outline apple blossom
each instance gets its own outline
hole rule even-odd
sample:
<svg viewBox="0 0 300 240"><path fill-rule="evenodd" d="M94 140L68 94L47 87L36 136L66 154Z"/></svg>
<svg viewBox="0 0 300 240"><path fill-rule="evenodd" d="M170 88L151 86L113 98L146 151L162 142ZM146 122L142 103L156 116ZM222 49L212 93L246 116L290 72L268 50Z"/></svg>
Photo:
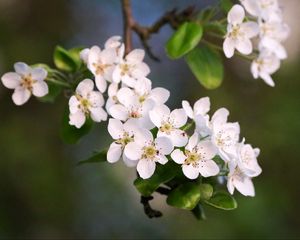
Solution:
<svg viewBox="0 0 300 240"><path fill-rule="evenodd" d="M13 102L17 105L22 105L28 101L31 95L38 97L42 97L48 94L49 90L45 80L47 76L47 71L41 67L37 67L31 68L26 64L22 62L18 62L14 64L15 72L10 72L3 75L1 79L4 86L10 89L14 89L14 94L13 92L12 98Z"/></svg>
<svg viewBox="0 0 300 240"><path fill-rule="evenodd" d="M199 115L206 116L210 109L210 101L208 97L203 97L196 101L193 107L193 109L191 106L188 101L182 101L182 106L186 113L189 118L194 119L195 119L195 116Z"/></svg>
<svg viewBox="0 0 300 240"><path fill-rule="evenodd" d="M159 137L154 140L152 134L149 130L143 129L139 129L134 136L134 141L127 144L124 151L126 157L133 161L138 161L137 170L141 178L146 179L151 177L155 171L156 165L157 162L161 164L166 164L168 161L166 155L168 155L172 152L174 148L171 142L168 138L164 137Z"/></svg>
<svg viewBox="0 0 300 240"><path fill-rule="evenodd" d="M94 85L93 81L89 79L85 79L77 86L75 95L72 96L69 101L69 106L70 112L69 119L70 117L69 125L73 125L77 128L81 128L85 122L87 117L91 117L93 121L97 122L106 121L107 119L107 114L103 108L104 103L104 99L101 93L97 91L94 91Z"/></svg>
<svg viewBox="0 0 300 240"><path fill-rule="evenodd" d="M211 159L216 155L217 151L215 147L209 140L199 141L199 137L198 133L194 133L190 138L188 143L185 148L184 152L179 149L174 150L171 155L172 159L177 163L182 165L182 170L185 176L190 179L196 179L200 175L204 177L216 176L219 172L219 166Z"/></svg>
<svg viewBox="0 0 300 240"><path fill-rule="evenodd" d="M171 112L169 108L165 105L159 105L161 106L157 106L152 110L149 113L150 118L153 123L158 129L157 137L158 136L159 137L163 136L169 138L172 142L174 146L179 147L185 146L188 140L187 134L184 131L179 128L183 127L186 124L187 120L187 116L184 110L185 109L176 109Z"/></svg>
<svg viewBox="0 0 300 240"><path fill-rule="evenodd" d="M256 36L259 32L259 28L257 23L251 21L243 22L245 15L244 9L241 5L235 4L231 9L228 14L227 18L228 22L227 31L223 45L223 49L226 57L231 58L234 54L234 50L237 49L241 53L247 55L252 53L253 48L250 39Z"/></svg>

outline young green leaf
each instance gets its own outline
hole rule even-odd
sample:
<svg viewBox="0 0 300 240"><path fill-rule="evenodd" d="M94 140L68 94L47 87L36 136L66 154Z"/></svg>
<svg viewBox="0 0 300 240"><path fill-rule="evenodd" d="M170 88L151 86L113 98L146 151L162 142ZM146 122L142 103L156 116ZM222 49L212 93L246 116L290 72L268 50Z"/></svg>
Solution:
<svg viewBox="0 0 300 240"><path fill-rule="evenodd" d="M195 208L199 201L201 196L201 192L198 183L189 182L181 185L180 185L176 188L170 192L167 198L167 203L171 206L172 206L183 209L191 210Z"/></svg>
<svg viewBox="0 0 300 240"><path fill-rule="evenodd" d="M232 210L237 208L237 203L235 199L229 193L225 192L216 192L210 199L205 201L205 203L216 208L224 210Z"/></svg>
<svg viewBox="0 0 300 240"><path fill-rule="evenodd" d="M59 46L58 45L55 49L54 54L54 62L56 67L61 70L68 72L75 72L80 66L80 62L78 62L78 58L76 57L74 53L71 53L67 50Z"/></svg>
<svg viewBox="0 0 300 240"><path fill-rule="evenodd" d="M74 126L71 126L69 123L69 109L67 108L64 113L63 118L61 133L61 138L62 136L63 141L69 144L75 144L84 136L89 133L92 128L93 124L93 122L91 119L87 119L84 125L79 129Z"/></svg>
<svg viewBox="0 0 300 240"><path fill-rule="evenodd" d="M222 10L226 13L228 13L233 6L234 5L232 1L230 0L220 0L220 5Z"/></svg>
<svg viewBox="0 0 300 240"><path fill-rule="evenodd" d="M168 55L171 59L176 59L181 57L196 47L200 41L202 37L203 31L202 26L196 23L190 22L184 22L172 36L168 41L166 45L166 51Z"/></svg>
<svg viewBox="0 0 300 240"><path fill-rule="evenodd" d="M194 49L187 55L185 59L189 67L195 76L204 87L208 89L214 89L220 86L222 82L223 78L223 64L221 58L218 53L214 50L206 46L202 46Z"/></svg>
<svg viewBox="0 0 300 240"><path fill-rule="evenodd" d="M143 179L139 177L134 181L134 184L137 189L142 195L146 197L151 195L160 185L171 180L173 178L174 178L177 173L177 165L173 162L171 161L164 165L157 165L155 172L150 179Z"/></svg>
<svg viewBox="0 0 300 240"><path fill-rule="evenodd" d="M213 193L213 188L210 184L204 183L199 186L200 188L201 196L201 200L208 200L212 197Z"/></svg>
<svg viewBox="0 0 300 240"><path fill-rule="evenodd" d="M106 149L101 151L100 151L93 154L92 156L85 160L83 160L77 163L78 167L80 165L91 163L96 163L103 162L107 161L107 151Z"/></svg>

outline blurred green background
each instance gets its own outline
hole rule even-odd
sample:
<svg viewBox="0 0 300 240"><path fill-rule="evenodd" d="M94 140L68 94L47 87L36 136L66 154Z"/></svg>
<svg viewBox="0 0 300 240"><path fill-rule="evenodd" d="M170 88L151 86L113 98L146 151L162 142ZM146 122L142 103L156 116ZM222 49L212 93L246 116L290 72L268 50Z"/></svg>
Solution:
<svg viewBox="0 0 300 240"><path fill-rule="evenodd" d="M154 62L147 57L146 62L151 66L152 72L149 76L155 86L162 86L171 90L172 96L168 104L172 107L179 107L182 99L194 101L200 97L210 96L213 111L222 106L227 107L231 113L230 120L240 122L242 133L246 140L261 149L259 160L263 170L262 175L255 179L256 198L248 198L235 193L240 207L232 212L219 211L206 207L208 220L199 223L189 213L166 206L164 199L158 195L153 205L164 212L164 217L159 219L149 219L144 215L138 194L132 185L135 175L135 170L126 168L121 162L113 166L105 163L76 167L76 162L90 155L93 150L106 147L110 140L105 132L106 124L100 124L95 127L92 133L75 146L65 145L59 138L61 119L67 100L62 96L55 104L43 104L34 99L21 107L15 107L11 100L12 92L1 86L0 91L0 238L77 238L148 239L152 238L179 239L294 239L300 238L300 186L300 148L299 144L300 128L300 67L300 36L298 18L300 4L298 0L280 1L285 9L285 19L291 26L291 36L286 44L290 58L284 62L279 72L274 75L276 87L271 89L260 80L253 80L249 71L249 63L237 58L225 61L226 67L226 74L224 82L218 90L208 91L201 87L182 61L169 61L165 55L163 45L173 31L167 26L150 40L154 52L162 59L161 63ZM102 45L109 36L122 34L122 19L119 1L83 0L0 0L0 75L11 70L14 62L24 61L30 64L41 62L51 64L53 48L58 44L68 47L81 45L88 46L95 44ZM193 4L200 8L215 1L192 0L186 1L159 1L133 0L133 11L136 18L143 24L150 24L165 11L171 9L175 6L182 7ZM134 47L140 47L139 41L134 38Z"/></svg>

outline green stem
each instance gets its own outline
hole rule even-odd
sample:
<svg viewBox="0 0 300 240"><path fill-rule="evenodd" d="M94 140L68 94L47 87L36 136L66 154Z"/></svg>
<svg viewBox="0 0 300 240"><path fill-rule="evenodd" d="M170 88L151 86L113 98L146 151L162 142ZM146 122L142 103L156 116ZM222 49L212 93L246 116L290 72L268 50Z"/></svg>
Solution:
<svg viewBox="0 0 300 240"><path fill-rule="evenodd" d="M196 122L192 121L194 122L191 122L186 125L181 129L185 131L186 131L190 129L194 124Z"/></svg>
<svg viewBox="0 0 300 240"><path fill-rule="evenodd" d="M60 77L66 80L67 80L67 76L61 72L57 70L53 69L52 68L51 72Z"/></svg>
<svg viewBox="0 0 300 240"><path fill-rule="evenodd" d="M53 83L57 85L63 86L69 88L71 88L71 85L68 83L60 81L55 79L49 78L47 78L46 81Z"/></svg>

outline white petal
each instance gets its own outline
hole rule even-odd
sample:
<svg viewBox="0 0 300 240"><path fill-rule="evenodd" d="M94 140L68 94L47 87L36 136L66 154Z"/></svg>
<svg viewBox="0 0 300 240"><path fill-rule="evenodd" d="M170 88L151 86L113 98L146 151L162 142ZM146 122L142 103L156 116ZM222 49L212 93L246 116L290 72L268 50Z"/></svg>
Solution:
<svg viewBox="0 0 300 240"><path fill-rule="evenodd" d="M185 132L185 131L178 129L176 129L172 131L170 135L170 138L174 146L178 147L182 147L186 145L188 141L188 137L186 133Z"/></svg>
<svg viewBox="0 0 300 240"><path fill-rule="evenodd" d="M139 174L140 177L144 179L148 179L149 178L154 174L156 166L155 162L151 160L150 160L143 159L139 161L137 165L137 170Z"/></svg>
<svg viewBox="0 0 300 240"><path fill-rule="evenodd" d="M151 120L156 127L160 127L163 121L164 121L169 117L170 113L170 109L165 105L161 105L154 108L154 109L149 112L149 116Z"/></svg>
<svg viewBox="0 0 300 240"><path fill-rule="evenodd" d="M16 72L17 73L23 76L25 76L29 74L31 69L28 65L22 62L18 62L14 64L14 68Z"/></svg>
<svg viewBox="0 0 300 240"><path fill-rule="evenodd" d="M205 97L200 99L194 104L194 114L196 115L200 114L204 116L210 109L210 101L209 97Z"/></svg>
<svg viewBox="0 0 300 240"><path fill-rule="evenodd" d="M251 54L253 49L252 44L250 40L246 38L242 39L241 39L237 41L236 42L236 46L235 46L238 51L243 54L247 55Z"/></svg>
<svg viewBox="0 0 300 240"><path fill-rule="evenodd" d="M211 141L205 140L204 141L200 141L197 146L198 152L199 154L200 152L203 158L204 159L209 160L213 158L216 155L217 151L217 150Z"/></svg>
<svg viewBox="0 0 300 240"><path fill-rule="evenodd" d="M234 54L235 45L235 41L232 39L228 37L226 37L223 43L223 49L224 53L227 58L231 58Z"/></svg>
<svg viewBox="0 0 300 240"><path fill-rule="evenodd" d="M157 162L158 162L163 165L167 163L168 161L167 157L163 155L159 155L157 158Z"/></svg>
<svg viewBox="0 0 300 240"><path fill-rule="evenodd" d="M79 107L77 107L81 104L80 103L76 97L74 96L72 96L69 100L69 107L70 113L74 114L75 113L79 110Z"/></svg>
<svg viewBox="0 0 300 240"><path fill-rule="evenodd" d="M132 96L133 98L134 94L133 90L130 89L126 87L124 87L120 89L117 94L117 99L118 97L119 102L126 106L128 106L130 101L132 101L131 98Z"/></svg>
<svg viewBox="0 0 300 240"><path fill-rule="evenodd" d="M143 61L145 55L145 51L141 49L135 49L133 50L125 57L127 61L131 63L131 64L135 64Z"/></svg>
<svg viewBox="0 0 300 240"><path fill-rule="evenodd" d="M79 111L74 114L70 114L69 117L70 121L69 119L69 124L75 126L76 128L80 128L84 125L86 118L84 113L80 111Z"/></svg>
<svg viewBox="0 0 300 240"><path fill-rule="evenodd" d="M239 180L235 179L234 182L234 184L236 188L239 192L245 196L255 196L255 193L254 186L251 179L246 177L247 178L243 178L242 182L239 178Z"/></svg>
<svg viewBox="0 0 300 240"><path fill-rule="evenodd" d="M97 107L93 108L89 108L89 109L91 113L90 115L93 121L97 122L106 121L107 119L107 114L105 110L101 107Z"/></svg>
<svg viewBox="0 0 300 240"><path fill-rule="evenodd" d="M96 91L92 91L92 93L91 91L87 98L91 104L92 106L93 107L102 107L104 104L104 100L103 96L100 92Z"/></svg>
<svg viewBox="0 0 300 240"><path fill-rule="evenodd" d="M185 176L190 179L196 179L199 175L199 169L192 166L192 164L187 165L183 164L185 165L182 165L182 169Z"/></svg>
<svg viewBox="0 0 300 240"><path fill-rule="evenodd" d="M113 97L116 96L119 88L119 84L114 82L110 84L108 88L108 95L109 97Z"/></svg>
<svg viewBox="0 0 300 240"><path fill-rule="evenodd" d="M83 97L87 97L88 94L92 91L93 91L94 87L94 84L92 80L88 79L84 79L84 80L80 82L76 89L76 92L79 94Z"/></svg>
<svg viewBox="0 0 300 240"><path fill-rule="evenodd" d="M111 163L115 163L116 162L120 159L122 152L122 147L121 145L114 142L110 145L110 146L107 153L107 161Z"/></svg>
<svg viewBox="0 0 300 240"><path fill-rule="evenodd" d="M259 26L256 22L248 21L249 22L242 23L240 27L241 27L241 29L244 33L247 38L252 38L259 34Z"/></svg>
<svg viewBox="0 0 300 240"><path fill-rule="evenodd" d="M106 90L107 86L107 82L104 78L103 76L99 75L98 74L95 78L95 81L97 89L102 93L104 93Z"/></svg>
<svg viewBox="0 0 300 240"><path fill-rule="evenodd" d="M234 193L234 189L235 189L233 182L233 179L230 177L229 176L227 183L227 188L229 193L232 194Z"/></svg>
<svg viewBox="0 0 300 240"><path fill-rule="evenodd" d="M193 119L194 117L194 113L192 108L189 102L185 100L182 101L182 106L185 111L186 115L190 118Z"/></svg>
<svg viewBox="0 0 300 240"><path fill-rule="evenodd" d="M260 73L260 77L264 80L265 83L272 87L276 86L275 85L275 84L272 78L269 74L265 73Z"/></svg>
<svg viewBox="0 0 300 240"><path fill-rule="evenodd" d="M170 94L169 90L168 90L164 88L158 87L153 89L152 89L150 94L150 98L151 98L158 104L164 104L169 99L170 95Z"/></svg>
<svg viewBox="0 0 300 240"><path fill-rule="evenodd" d="M170 114L170 119L172 120L173 124L173 125L175 128L179 128L185 125L187 121L187 117L186 113L184 109L177 109L173 110Z"/></svg>
<svg viewBox="0 0 300 240"><path fill-rule="evenodd" d="M138 130L135 134L134 138L137 143L144 146L147 145L151 144L153 140L153 136L151 132L149 130L145 129L138 129Z"/></svg>
<svg viewBox="0 0 300 240"><path fill-rule="evenodd" d="M189 139L188 144L186 148L190 151L194 150L192 149L195 148L198 143L199 139L199 135L196 131Z"/></svg>
<svg viewBox="0 0 300 240"><path fill-rule="evenodd" d="M159 152L159 153L164 155L168 155L172 152L174 148L172 143L168 138L164 137L159 137L155 139L155 142L156 148Z"/></svg>
<svg viewBox="0 0 300 240"><path fill-rule="evenodd" d="M3 84L6 88L13 89L15 89L20 83L21 79L20 75L16 74L18 73L13 72L9 72L9 73L4 74L1 79Z"/></svg>
<svg viewBox="0 0 300 240"><path fill-rule="evenodd" d="M34 68L31 70L32 78L33 79L38 81L42 81L46 79L48 73L47 72L44 68L36 67L38 68Z"/></svg>
<svg viewBox="0 0 300 240"><path fill-rule="evenodd" d="M139 160L141 157L143 152L142 150L142 146L138 144L135 142L131 142L129 143L125 146L124 153L128 159L129 158L131 160Z"/></svg>
<svg viewBox="0 0 300 240"><path fill-rule="evenodd" d="M124 162L127 167L135 167L137 165L138 161L137 160L133 161L135 160L129 160L131 159L127 158L125 154L123 152L123 156L122 157Z"/></svg>
<svg viewBox="0 0 300 240"><path fill-rule="evenodd" d="M123 129L123 125L121 121L117 119L110 118L109 120L108 127L108 131L112 138L116 140L117 139L121 138L122 137L124 132Z"/></svg>
<svg viewBox="0 0 300 240"><path fill-rule="evenodd" d="M48 94L49 92L48 86L46 82L42 81L38 81L36 82L32 85L33 89L32 92L34 96L38 97L42 97Z"/></svg>
<svg viewBox="0 0 300 240"><path fill-rule="evenodd" d="M208 160L210 161L201 162L200 160L199 164L199 168L200 174L204 177L208 177L217 175L219 172L220 171L218 165L212 160Z"/></svg>
<svg viewBox="0 0 300 240"><path fill-rule="evenodd" d="M22 105L28 101L31 95L30 91L27 89L21 87L17 87L14 92L12 96L12 98L13 102L17 105Z"/></svg>
<svg viewBox="0 0 300 240"><path fill-rule="evenodd" d="M86 65L88 61L88 59L90 49L88 48L83 49L80 53L80 58Z"/></svg>
<svg viewBox="0 0 300 240"><path fill-rule="evenodd" d="M238 24L242 23L245 16L245 12L243 7L241 5L235 4L237 5L234 5L228 13L227 19L229 23L234 24Z"/></svg>
<svg viewBox="0 0 300 240"><path fill-rule="evenodd" d="M121 77L122 83L129 87L134 88L134 87L136 83L136 78L126 75L125 75Z"/></svg>
<svg viewBox="0 0 300 240"><path fill-rule="evenodd" d="M102 51L99 56L102 63L107 64L112 64L116 61L116 57L117 57L115 49L109 48L110 49L106 49L102 50Z"/></svg>
<svg viewBox="0 0 300 240"><path fill-rule="evenodd" d="M96 63L97 65L99 61L99 57L101 50L98 46L94 46L90 49L88 57L88 67L94 74L95 72L95 66L92 66Z"/></svg>
<svg viewBox="0 0 300 240"><path fill-rule="evenodd" d="M248 13L254 16L258 16L259 15L259 11L257 2L253 0L241 0L241 2L245 8Z"/></svg>
<svg viewBox="0 0 300 240"><path fill-rule="evenodd" d="M120 46L121 44L122 37L120 36L114 36L110 37L105 43L104 46L106 48L116 48Z"/></svg>
<svg viewBox="0 0 300 240"><path fill-rule="evenodd" d="M121 70L119 66L115 67L115 68L112 74L112 78L113 82L118 83L121 81Z"/></svg>
<svg viewBox="0 0 300 240"><path fill-rule="evenodd" d="M186 157L182 151L178 149L176 149L171 153L171 157L176 163L181 164L183 164L186 158Z"/></svg>
<svg viewBox="0 0 300 240"><path fill-rule="evenodd" d="M135 86L134 87L135 92L139 95L143 96L144 95L148 95L150 92L152 87L152 83L150 79L143 77L145 78L142 78L138 79Z"/></svg>
<svg viewBox="0 0 300 240"><path fill-rule="evenodd" d="M130 134L134 135L138 130L138 120L136 119L131 119L133 118L129 119L125 122L123 126L124 130Z"/></svg>
<svg viewBox="0 0 300 240"><path fill-rule="evenodd" d="M148 65L146 63L140 62L142 63L137 64L133 70L131 72L132 76L137 79L145 77L150 73L150 69Z"/></svg>
<svg viewBox="0 0 300 240"><path fill-rule="evenodd" d="M112 117L120 120L125 121L128 119L128 112L127 110L123 105L119 104L114 104L116 105L112 105L109 109L109 112Z"/></svg>
<svg viewBox="0 0 300 240"><path fill-rule="evenodd" d="M225 108L221 108L219 109L213 114L211 122L216 125L225 123L227 122L228 114L229 116L229 111Z"/></svg>

